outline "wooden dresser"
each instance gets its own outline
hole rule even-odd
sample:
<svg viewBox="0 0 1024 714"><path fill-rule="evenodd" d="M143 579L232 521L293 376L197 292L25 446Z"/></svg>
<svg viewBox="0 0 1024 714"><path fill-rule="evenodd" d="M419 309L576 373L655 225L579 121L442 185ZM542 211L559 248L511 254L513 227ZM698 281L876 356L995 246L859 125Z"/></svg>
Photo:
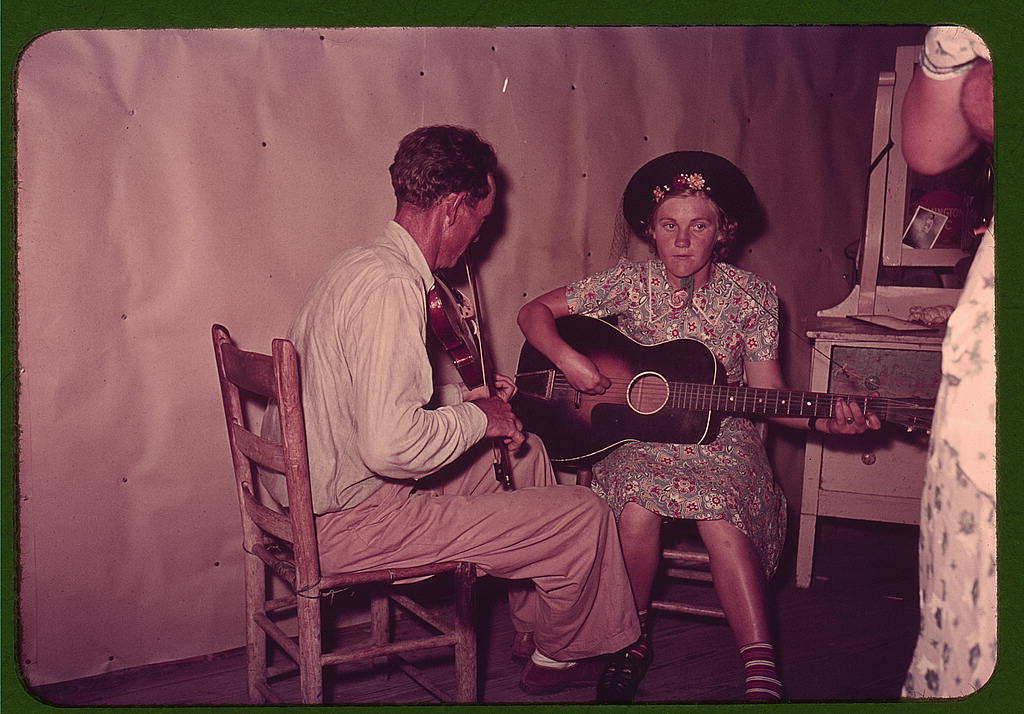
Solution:
<svg viewBox="0 0 1024 714"><path fill-rule="evenodd" d="M817 519L824 516L912 524L917 524L929 434L921 431L910 432L898 425L884 424L882 430L853 437L818 434L808 436L804 459L802 502L799 525L796 576L798 586L807 587L811 580ZM810 391L852 394L877 394L883 397L934 397L939 385L942 330L902 333L840 317L819 317L809 322L807 334L813 341L810 381Z"/></svg>
<svg viewBox="0 0 1024 714"><path fill-rule="evenodd" d="M876 102L865 230L858 257L858 283L840 304L820 312L805 325L807 337L812 340L809 390L819 392L858 394L878 393L882 397L935 397L939 384L944 323L930 330L894 329L852 319L853 315L911 320L911 309L956 305L960 292L953 278L952 266L968 256L969 240L958 230L927 248L913 247L904 235L922 198L933 187L909 170L900 150L900 106L919 56L920 47L899 47L893 71L880 73ZM856 436L809 435L806 447L797 550L796 583L805 588L811 584L817 521L819 517L837 517L894 523L917 524L928 445L927 431L910 433L897 425L883 425L883 430ZM899 282L920 282L922 272L932 279L932 287L917 287ZM971 197L964 195L964 205L968 205Z"/></svg>

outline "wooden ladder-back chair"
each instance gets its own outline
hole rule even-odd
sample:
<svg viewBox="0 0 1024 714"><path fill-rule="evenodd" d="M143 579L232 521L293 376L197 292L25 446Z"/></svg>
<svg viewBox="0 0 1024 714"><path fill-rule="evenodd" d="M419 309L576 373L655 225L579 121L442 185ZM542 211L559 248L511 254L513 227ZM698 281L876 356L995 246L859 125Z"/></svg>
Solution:
<svg viewBox="0 0 1024 714"><path fill-rule="evenodd" d="M386 658L441 701L446 699L440 688L401 654L453 645L455 651L456 691L452 701L473 703L477 696L477 660L474 604L475 566L461 561L365 572L339 573L321 572L309 477L305 430L296 351L290 340L274 339L271 355L244 351L235 346L226 328L214 324L212 332L242 521L245 575L248 689L252 703L283 702L271 681L298 668L302 704L323 703L323 668L331 665ZM369 640L326 653L322 651L321 598L341 589L366 585L371 591ZM455 618L428 608L393 590L394 583L450 572L455 580ZM282 443L267 441L246 426L244 407L247 392L279 405ZM260 503L257 466L285 474L289 507L278 511ZM393 642L391 623L392 602L441 633ZM268 668L268 636L295 664L277 671ZM286 583L290 595L268 599L267 571ZM298 637L289 636L276 621L294 612Z"/></svg>

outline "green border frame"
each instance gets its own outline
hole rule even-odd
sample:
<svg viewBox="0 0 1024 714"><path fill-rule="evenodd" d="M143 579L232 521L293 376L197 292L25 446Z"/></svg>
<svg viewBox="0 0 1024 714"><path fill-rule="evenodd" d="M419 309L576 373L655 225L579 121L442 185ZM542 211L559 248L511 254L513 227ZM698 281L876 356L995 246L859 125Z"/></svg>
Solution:
<svg viewBox="0 0 1024 714"><path fill-rule="evenodd" d="M762 25L965 24L984 36L996 60L997 177L996 192L1000 242L997 246L997 269L999 392L999 466L1000 658L991 684L965 701L814 703L815 709L915 707L915 711L1011 710L1024 672L1018 653L1022 651L1021 597L1017 592L1022 573L1021 524L1012 518L1024 504L1015 476L1021 471L1022 440L1010 438L1024 421L1016 396L1022 394L1021 326L1024 322L1024 297L1013 280L1024 262L1020 201L1009 200L1020 195L1020 168L1024 160L1020 52L1014 48L1024 27L1024 11L1018 0L903 0L898 6L890 0L790 0L752 8L742 0L672 0L643 4L606 0L543 2L537 0L400 2L396 0L349 0L332 5L326 0L256 0L220 3L198 0L8 0L0 6L0 58L2 89L0 108L0 179L3 209L0 218L0 430L0 514L4 547L0 553L0 648L0 706L6 711L28 712L60 710L31 698L20 681L16 656L16 529L18 442L17 419L17 294L15 248L14 88L20 52L36 37L56 29L180 28L225 27L651 25ZM700 709L701 705L637 705L622 710ZM591 710L593 706L567 704L544 708L566 712ZM530 709L530 705L484 706L477 711ZM120 711L171 712L185 708L139 707ZM249 712L252 707L221 707L220 712ZM425 707L393 706L388 711L420 711ZM744 705L714 704L715 712ZM99 708L75 708L79 711L104 711Z"/></svg>

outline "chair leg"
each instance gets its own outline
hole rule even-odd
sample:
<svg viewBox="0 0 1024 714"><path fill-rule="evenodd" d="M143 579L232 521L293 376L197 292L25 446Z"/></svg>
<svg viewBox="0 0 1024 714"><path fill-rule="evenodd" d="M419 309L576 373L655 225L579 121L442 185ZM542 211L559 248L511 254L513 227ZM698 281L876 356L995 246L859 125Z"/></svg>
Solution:
<svg viewBox="0 0 1024 714"><path fill-rule="evenodd" d="M815 514L803 513L800 517L800 521L798 537L797 557L795 583L800 588L810 588L812 578L817 518Z"/></svg>
<svg viewBox="0 0 1024 714"><path fill-rule="evenodd" d="M298 596L297 620L299 645L299 658L301 696L303 704L322 704L324 700L321 633L321 603L319 597L308 597Z"/></svg>
<svg viewBox="0 0 1024 714"><path fill-rule="evenodd" d="M459 639L455 647L455 661L457 684L456 701L468 703L477 701L477 682L478 678L477 657L477 642L475 622L476 613L475 596L476 566L469 563L461 563L455 573L456 583L456 616Z"/></svg>
<svg viewBox="0 0 1024 714"><path fill-rule="evenodd" d="M262 611L266 598L266 575L264 563L255 556L245 555L246 623L246 638L247 686L250 703L257 705L266 703L266 698L260 690L258 684L267 682L267 635L255 620L255 613Z"/></svg>
<svg viewBox="0 0 1024 714"><path fill-rule="evenodd" d="M383 590L374 589L371 594L370 607L370 634L371 642L375 645L381 645L390 642L392 637L390 603L387 593ZM378 675L379 680L387 680L390 672L387 666L388 657L378 657L373 660L374 666L380 666L381 670Z"/></svg>

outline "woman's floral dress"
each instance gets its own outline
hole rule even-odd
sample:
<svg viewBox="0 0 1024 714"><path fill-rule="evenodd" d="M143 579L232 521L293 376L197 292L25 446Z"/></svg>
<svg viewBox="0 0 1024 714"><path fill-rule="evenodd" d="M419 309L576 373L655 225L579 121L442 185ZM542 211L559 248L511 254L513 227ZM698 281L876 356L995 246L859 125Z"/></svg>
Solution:
<svg viewBox="0 0 1024 714"><path fill-rule="evenodd" d="M760 435L748 418L725 416L717 440L703 445L632 442L621 446L593 466L593 490L607 501L618 518L625 504L632 501L662 516L700 520L726 519L750 538L760 557L767 576L776 568L785 536L786 508L784 496L775 481ZM744 360L759 361L777 359L778 342L778 302L774 286L751 273L725 263L714 263L709 281L681 309L672 306L681 302L667 279L664 265L659 259L640 263L620 262L617 266L569 285L565 291L570 313L600 318L617 315L617 328L641 344L656 344L685 337L698 340L708 346L724 368L730 385L742 383Z"/></svg>
<svg viewBox="0 0 1024 714"><path fill-rule="evenodd" d="M942 351L942 380L936 406L922 501L919 564L921 631L903 690L906 697L957 697L971 694L990 680L997 654L996 518L994 288L994 239L991 231L985 235L975 257L957 307L948 323Z"/></svg>

